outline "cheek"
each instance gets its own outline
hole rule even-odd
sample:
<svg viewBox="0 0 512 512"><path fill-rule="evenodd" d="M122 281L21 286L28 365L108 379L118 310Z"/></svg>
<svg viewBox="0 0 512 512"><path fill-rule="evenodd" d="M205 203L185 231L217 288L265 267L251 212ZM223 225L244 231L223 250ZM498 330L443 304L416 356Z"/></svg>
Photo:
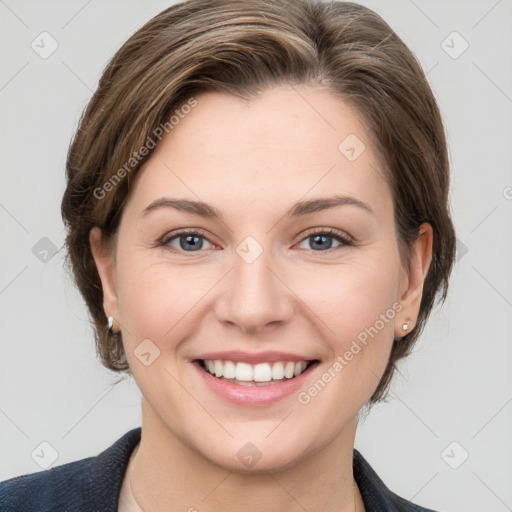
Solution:
<svg viewBox="0 0 512 512"><path fill-rule="evenodd" d="M196 324L198 320L198 313L205 304L204 297L218 279L212 270L194 270L160 260L156 261L146 252L137 253L120 258L118 262L118 292L120 319L126 333L122 338L131 352L144 340L149 339L162 351L170 352L167 361L175 357L174 351L179 340L186 337L186 329L190 330L191 323Z"/></svg>
<svg viewBox="0 0 512 512"><path fill-rule="evenodd" d="M302 408L326 426L326 432L334 436L339 425L344 423L365 404L375 390L387 365L393 341L395 318L401 307L396 300L396 275L391 266L386 269L378 265L349 265L344 269L331 275L330 279L324 282L329 285L330 293L320 301L318 292L312 293L308 296L315 313L324 321L321 335L329 346L330 360L325 362L317 380L311 383L310 387L302 390L297 398Z"/></svg>
<svg viewBox="0 0 512 512"><path fill-rule="evenodd" d="M373 258L367 257L351 261L347 260L345 264L320 271L303 272L289 280L290 286L317 317L316 324L324 324L325 330L329 338L339 339L341 343L356 336L360 332L374 325L386 312L388 322L383 326L378 322L379 330L393 331L393 326L389 319L396 313L397 287L398 274L394 262L386 265L381 262L378 257Z"/></svg>
<svg viewBox="0 0 512 512"><path fill-rule="evenodd" d="M305 283L315 283L314 287L309 284L302 284L302 291L298 291L298 295L305 298L305 302L321 321L315 321L321 328L321 336L328 342L329 350L333 360L342 355L345 366L343 370L349 386L359 386L364 381L373 385L385 369L394 337L395 318L401 307L396 295L398 274L393 260L385 264L377 257L373 258L368 257L355 262L350 262L325 275L318 275L312 280L306 278Z"/></svg>
<svg viewBox="0 0 512 512"><path fill-rule="evenodd" d="M183 284L178 271L166 268L165 273L163 266L154 264L143 253L130 257L125 257L118 261L118 294L120 319L123 330L123 343L127 359L134 378L143 395L152 402L163 399L162 380L172 382L172 376L178 377L175 373L176 343L172 340L178 340L181 335L180 331L183 327L190 300L195 293L184 291ZM167 397L160 407L165 408L176 404ZM187 397L181 397L184 401Z"/></svg>

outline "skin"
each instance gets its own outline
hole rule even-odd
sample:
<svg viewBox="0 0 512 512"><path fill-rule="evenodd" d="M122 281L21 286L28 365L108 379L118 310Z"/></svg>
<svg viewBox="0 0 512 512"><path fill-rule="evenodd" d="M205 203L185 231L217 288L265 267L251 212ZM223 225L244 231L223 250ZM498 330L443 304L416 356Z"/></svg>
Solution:
<svg viewBox="0 0 512 512"><path fill-rule="evenodd" d="M245 102L225 94L210 92L197 95L198 105L162 139L140 173L125 205L114 249L109 253L98 228L91 229L90 242L103 287L105 312L115 317L114 330L120 329L132 374L142 394L142 439L130 466L133 494L143 510L258 511L355 511L352 457L359 410L372 395L387 364L394 337L404 336L403 322L413 329L419 310L424 281L431 259L433 228L424 223L408 270L401 266L395 232L392 195L383 177L383 168L359 113L320 86L276 86ZM236 406L218 397L204 383L189 361L202 352L239 349L254 352L277 349L321 360L301 389L306 390L348 349L355 338L397 302L403 307L306 406L293 394L272 405L261 407ZM339 206L290 220L283 213L297 201L331 196L335 193L349 195L369 204L375 215L353 205ZM205 201L223 212L222 222L166 207L141 216L141 212L153 201L164 196ZM204 230L203 247L197 252L180 245L179 236L163 247L157 243L180 228L195 228ZM322 251L310 237L313 228L334 228L356 241L350 246L328 237L331 248ZM355 161L349 161L337 147L350 134L356 134L367 148ZM235 249L250 234L264 250L256 260L248 264ZM141 363L133 352L148 337L161 353L148 367ZM250 469L235 454L249 441L262 453L262 458ZM356 488L357 511L365 510Z"/></svg>

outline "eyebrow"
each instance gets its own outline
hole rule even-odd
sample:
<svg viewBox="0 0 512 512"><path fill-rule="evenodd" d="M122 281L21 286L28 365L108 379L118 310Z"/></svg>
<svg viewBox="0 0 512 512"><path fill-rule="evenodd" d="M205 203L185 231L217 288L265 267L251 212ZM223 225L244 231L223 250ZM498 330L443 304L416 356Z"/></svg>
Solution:
<svg viewBox="0 0 512 512"><path fill-rule="evenodd" d="M331 197L314 199L295 203L284 215L289 217L295 218L316 212L340 206L347 205L355 206L375 216L376 215L372 208L365 202L350 196L338 195ZM166 197L162 197L154 201L145 208L141 214L142 217L155 210L162 208L172 208L181 211L198 215L206 218L219 219L223 218L221 211L211 205L201 201L181 199L174 199Z"/></svg>

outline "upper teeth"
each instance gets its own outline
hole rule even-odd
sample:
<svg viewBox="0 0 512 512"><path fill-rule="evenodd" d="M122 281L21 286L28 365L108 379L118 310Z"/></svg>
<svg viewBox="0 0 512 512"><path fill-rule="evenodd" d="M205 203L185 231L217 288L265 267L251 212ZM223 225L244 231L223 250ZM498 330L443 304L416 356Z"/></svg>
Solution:
<svg viewBox="0 0 512 512"><path fill-rule="evenodd" d="M282 380L284 377L289 379L299 375L304 371L307 365L307 361L295 362L287 362L261 363L254 365L244 362L240 362L236 363L228 360L204 360L205 366L209 372L217 377L223 377L227 379L234 379L242 381L267 382L273 380Z"/></svg>

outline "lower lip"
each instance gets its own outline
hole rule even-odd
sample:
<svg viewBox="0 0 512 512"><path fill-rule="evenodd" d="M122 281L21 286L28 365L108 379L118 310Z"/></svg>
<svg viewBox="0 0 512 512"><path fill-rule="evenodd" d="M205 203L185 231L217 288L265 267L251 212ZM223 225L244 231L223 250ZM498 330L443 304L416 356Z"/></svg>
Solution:
<svg viewBox="0 0 512 512"><path fill-rule="evenodd" d="M303 373L296 377L271 384L262 386L252 385L238 385L221 378L216 377L203 369L198 362L194 362L193 365L201 375L207 385L218 395L227 401L238 405L255 406L264 406L272 404L298 391L304 383L313 369L317 366L317 362L310 365Z"/></svg>

